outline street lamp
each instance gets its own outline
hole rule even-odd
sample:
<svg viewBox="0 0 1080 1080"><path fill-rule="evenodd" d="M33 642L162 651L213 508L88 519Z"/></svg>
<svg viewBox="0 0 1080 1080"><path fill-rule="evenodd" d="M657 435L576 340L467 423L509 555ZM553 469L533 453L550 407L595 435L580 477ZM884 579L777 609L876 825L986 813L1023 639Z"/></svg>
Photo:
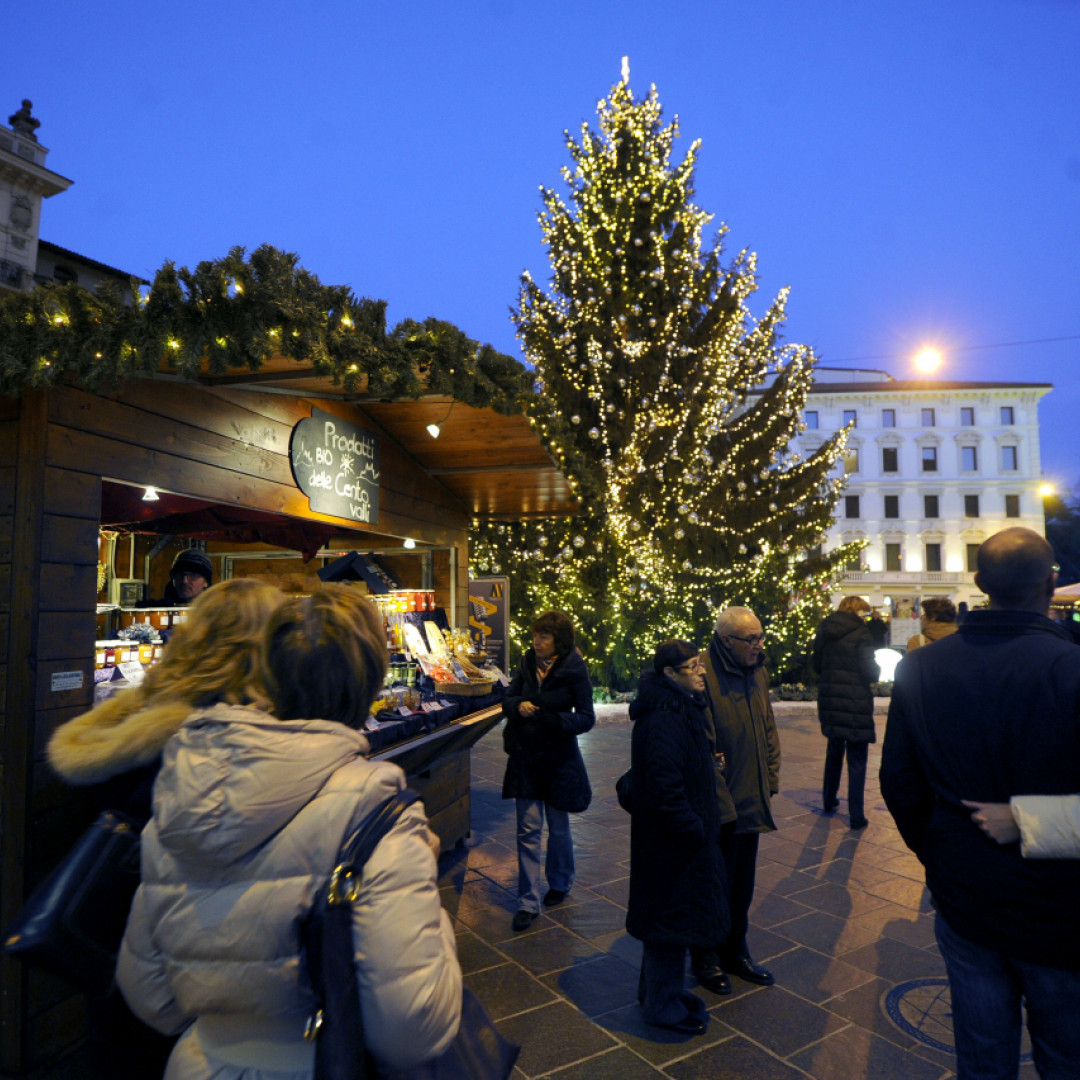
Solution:
<svg viewBox="0 0 1080 1080"><path fill-rule="evenodd" d="M939 350L931 347L926 347L917 354L914 359L914 367L920 372L926 374L932 373L940 367L942 360L942 355Z"/></svg>

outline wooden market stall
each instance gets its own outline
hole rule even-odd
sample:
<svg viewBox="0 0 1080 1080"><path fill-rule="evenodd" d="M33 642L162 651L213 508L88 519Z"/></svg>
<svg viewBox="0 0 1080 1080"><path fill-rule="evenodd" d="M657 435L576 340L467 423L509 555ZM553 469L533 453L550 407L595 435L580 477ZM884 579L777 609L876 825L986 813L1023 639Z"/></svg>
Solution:
<svg viewBox="0 0 1080 1080"><path fill-rule="evenodd" d="M267 529L251 545L258 554L283 549L280 536L299 535L291 557L306 544L326 557L351 550L402 550L406 538L434 559L432 590L452 623L468 623L468 528L473 517L564 513L573 508L572 492L523 417L470 406L443 395L412 400L375 400L283 358L255 373L131 380L112 390L91 392L72 381L0 399L0 767L2 771L1 925L9 923L28 891L68 848L88 819L90 808L79 791L65 786L48 770L43 751L53 729L91 706L94 683L99 542L104 492L128 485L151 486L193 504L227 509L234 524L249 513ZM79 1035L82 1001L59 981L5 958L0 963L1 1069L23 1073ZM326 511L303 490L289 444L313 411L378 444L377 510L354 499ZM475 734L498 720L497 706L459 723L442 741L427 731L397 748L412 782L424 792L444 843L458 839L468 827L468 748ZM225 538L216 548L236 554L237 542ZM437 440L426 431L428 423L441 426Z"/></svg>

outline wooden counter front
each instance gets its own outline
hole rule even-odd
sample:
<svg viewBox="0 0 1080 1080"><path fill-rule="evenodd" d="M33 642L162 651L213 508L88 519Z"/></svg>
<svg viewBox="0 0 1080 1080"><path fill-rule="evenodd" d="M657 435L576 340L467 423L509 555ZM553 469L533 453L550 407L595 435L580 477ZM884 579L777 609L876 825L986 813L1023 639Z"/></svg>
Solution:
<svg viewBox="0 0 1080 1080"><path fill-rule="evenodd" d="M393 761L405 770L409 787L421 794L432 830L439 836L443 851L462 845L470 832L471 747L502 720L502 704L497 704L460 718L432 731L395 744L373 755L371 759Z"/></svg>

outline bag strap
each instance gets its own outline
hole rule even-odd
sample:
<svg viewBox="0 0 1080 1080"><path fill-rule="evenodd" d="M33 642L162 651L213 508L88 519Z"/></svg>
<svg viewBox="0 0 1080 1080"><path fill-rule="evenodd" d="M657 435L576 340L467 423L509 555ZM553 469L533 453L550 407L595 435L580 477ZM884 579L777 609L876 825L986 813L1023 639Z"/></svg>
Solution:
<svg viewBox="0 0 1080 1080"><path fill-rule="evenodd" d="M316 1008L305 1029L305 1038L314 1042L321 1024L325 993L322 924L328 909L353 902L359 897L361 876L364 866L380 841L394 826L407 808L420 798L419 793L405 788L384 801L364 818L354 831L343 843L336 863L326 883L317 893L311 910L301 929L301 945L306 957L308 977L316 1002Z"/></svg>
<svg viewBox="0 0 1080 1080"><path fill-rule="evenodd" d="M419 793L406 788L386 800L364 818L353 833L344 841L335 867L326 885L328 906L354 902L359 892L359 878L366 863L383 837L392 829L407 808L420 799Z"/></svg>

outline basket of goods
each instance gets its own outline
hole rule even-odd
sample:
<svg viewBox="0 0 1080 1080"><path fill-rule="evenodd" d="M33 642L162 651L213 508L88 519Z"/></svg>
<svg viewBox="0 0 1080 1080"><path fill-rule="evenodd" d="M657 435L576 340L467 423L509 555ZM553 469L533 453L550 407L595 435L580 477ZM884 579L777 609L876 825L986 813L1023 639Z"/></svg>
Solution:
<svg viewBox="0 0 1080 1080"><path fill-rule="evenodd" d="M484 695L490 693L492 686L491 682L485 679L479 679L465 683L455 682L436 682L435 687L437 693L441 695L474 696Z"/></svg>
<svg viewBox="0 0 1080 1080"><path fill-rule="evenodd" d="M438 693L478 696L490 693L493 687L494 679L473 664L464 652L459 652L451 662L455 681L449 682L436 682L436 689Z"/></svg>

